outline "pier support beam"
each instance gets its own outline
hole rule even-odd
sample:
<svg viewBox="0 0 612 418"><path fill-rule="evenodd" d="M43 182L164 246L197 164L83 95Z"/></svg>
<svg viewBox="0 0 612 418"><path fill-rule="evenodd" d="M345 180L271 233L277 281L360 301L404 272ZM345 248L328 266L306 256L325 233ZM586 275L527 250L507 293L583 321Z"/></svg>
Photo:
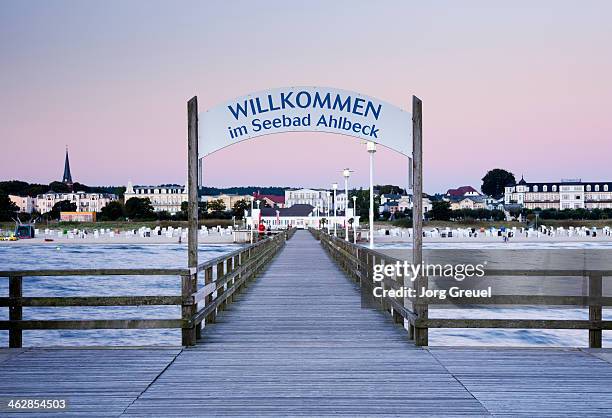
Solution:
<svg viewBox="0 0 612 418"><path fill-rule="evenodd" d="M198 111L197 96L189 100L187 105L188 115L188 182L187 186L188 190L188 267L191 271L189 283L183 283L183 292L189 292L192 294L197 291L198 239L198 175L199 171L198 158ZM182 329L182 344L186 346L195 345L196 337L196 325ZM183 321L188 316L190 320L197 311L197 305L183 308ZM201 327L200 323L197 327Z"/></svg>
<svg viewBox="0 0 612 418"><path fill-rule="evenodd" d="M422 196L423 184L422 169L423 165L422 160L422 103L420 99L413 95L412 111L413 123L413 190L413 264L417 265L423 262L422 246L423 232L423 215ZM414 329L415 346L428 346L428 328L419 326ZM419 320L427 320L428 316L428 305L420 302L417 297L414 306L414 310ZM414 285L417 290L417 294L420 294L421 289L428 287L427 276L419 275L414 282Z"/></svg>

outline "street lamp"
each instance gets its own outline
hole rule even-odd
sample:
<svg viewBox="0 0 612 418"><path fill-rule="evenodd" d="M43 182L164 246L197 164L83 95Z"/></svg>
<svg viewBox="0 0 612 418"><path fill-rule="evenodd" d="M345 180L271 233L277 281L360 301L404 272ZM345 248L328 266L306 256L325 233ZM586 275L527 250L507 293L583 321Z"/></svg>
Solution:
<svg viewBox="0 0 612 418"><path fill-rule="evenodd" d="M329 235L330 233L330 228L331 228L330 224L331 204L331 193L328 191L326 192L327 196L327 231Z"/></svg>
<svg viewBox="0 0 612 418"><path fill-rule="evenodd" d="M369 246L372 250L374 247L374 205L373 166L374 153L376 152L376 144L371 141L367 141L367 150L369 154L369 179L370 183L369 198L370 199L369 206Z"/></svg>
<svg viewBox="0 0 612 418"><path fill-rule="evenodd" d="M337 237L337 226L336 222L337 208L337 203L336 205L337 199L337 190L338 186L337 182L332 184L333 192L333 204L334 230L334 236Z"/></svg>
<svg viewBox="0 0 612 418"><path fill-rule="evenodd" d="M345 232L345 241L349 241L349 235L348 237L349 229L347 213L349 199L348 198L348 180L350 176L350 169L346 168L343 171L343 175L345 182L345 210L344 214Z"/></svg>
<svg viewBox="0 0 612 418"><path fill-rule="evenodd" d="M355 245L357 241L356 228L356 220L355 222L356 216L356 202L357 196L354 195L352 198L353 200L353 242Z"/></svg>

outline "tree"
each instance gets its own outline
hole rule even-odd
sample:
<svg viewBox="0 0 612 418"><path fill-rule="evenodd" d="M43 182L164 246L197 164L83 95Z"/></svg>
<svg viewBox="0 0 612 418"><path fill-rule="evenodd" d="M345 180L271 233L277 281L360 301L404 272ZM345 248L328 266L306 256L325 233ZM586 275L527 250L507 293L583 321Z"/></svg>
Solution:
<svg viewBox="0 0 612 418"><path fill-rule="evenodd" d="M433 201L432 204L432 209L427 212L427 217L433 220L446 221L450 220L452 215L452 211L450 208L450 202L444 201Z"/></svg>
<svg viewBox="0 0 612 418"><path fill-rule="evenodd" d="M504 195L506 186L514 185L516 182L515 178L513 174L503 169L496 168L487 172L487 173L482 179L481 191L485 194L493 197L497 199L501 198Z"/></svg>
<svg viewBox="0 0 612 418"><path fill-rule="evenodd" d="M71 188L67 185L64 183L57 181L53 182L49 184L49 189L53 190L54 192L61 193L69 193L71 192Z"/></svg>
<svg viewBox="0 0 612 418"><path fill-rule="evenodd" d="M349 196L351 199L353 195L357 197L356 204L360 218L360 221L364 222L369 220L369 208L370 204L369 195L369 189L365 190L361 189L357 190L353 190L349 192ZM375 217L378 216L379 211L380 201L379 197L375 196L374 199L374 211Z"/></svg>
<svg viewBox="0 0 612 418"><path fill-rule="evenodd" d="M181 208L180 212L176 213L175 218L178 220L188 220L188 203L189 202L185 201L181 203ZM203 202L199 201L198 204L198 219L205 219L207 216L207 202Z"/></svg>
<svg viewBox="0 0 612 418"><path fill-rule="evenodd" d="M106 206L101 209L100 215L100 219L106 221L115 221L125 216L124 211L124 206L118 201L111 201Z"/></svg>
<svg viewBox="0 0 612 418"><path fill-rule="evenodd" d="M133 220L137 219L140 220L153 220L157 218L152 205L149 198L140 198L134 197L129 199L125 204L125 212L126 216Z"/></svg>
<svg viewBox="0 0 612 418"><path fill-rule="evenodd" d="M208 202L208 210L212 211L213 212L218 212L225 211L226 207L222 199L218 199L216 200L212 200Z"/></svg>
<svg viewBox="0 0 612 418"><path fill-rule="evenodd" d="M0 221L9 221L16 217L19 211L18 206L11 200L7 194L2 193L0 196Z"/></svg>
<svg viewBox="0 0 612 418"><path fill-rule="evenodd" d="M60 219L61 212L75 212L77 209L77 204L68 200L64 200L58 202L54 204L53 208L47 213L48 219Z"/></svg>
<svg viewBox="0 0 612 418"><path fill-rule="evenodd" d="M376 185L374 188L378 190L380 195L385 194L398 194L403 195L406 193L405 189L395 185Z"/></svg>
<svg viewBox="0 0 612 418"><path fill-rule="evenodd" d="M243 199L239 199L235 204L232 210L232 215L236 217L236 219L242 219L245 215L247 209L249 208L250 204L247 200Z"/></svg>

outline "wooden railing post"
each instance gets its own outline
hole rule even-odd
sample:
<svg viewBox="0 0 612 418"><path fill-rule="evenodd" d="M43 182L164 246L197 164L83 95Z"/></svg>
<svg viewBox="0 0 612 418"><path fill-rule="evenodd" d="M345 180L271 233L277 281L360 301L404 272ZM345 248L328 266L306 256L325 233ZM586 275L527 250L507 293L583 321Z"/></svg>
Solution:
<svg viewBox="0 0 612 418"><path fill-rule="evenodd" d="M600 298L602 295L602 275L591 274L589 277L589 298ZM602 348L602 326L593 328L589 328L589 348ZM602 321L602 308L601 304L589 304L589 321Z"/></svg>
<svg viewBox="0 0 612 418"><path fill-rule="evenodd" d="M233 267L233 257L231 257L227 259L226 264L226 275L227 275L231 274L234 268ZM231 295L230 295L223 304L223 309L226 309L228 305L232 302L231 299ZM228 289L232 286L233 282L233 278L232 281L228 281L226 286Z"/></svg>
<svg viewBox="0 0 612 418"><path fill-rule="evenodd" d="M217 264L216 269L216 282L219 283L223 278L225 274L224 271L224 261L222 261ZM221 297L225 291L223 286L217 288L217 298ZM218 310L223 310L225 307L225 302L219 304Z"/></svg>
<svg viewBox="0 0 612 418"><path fill-rule="evenodd" d="M22 277L18 276L9 277L9 298L22 298ZM12 326L9 332L9 348L22 348L22 330L17 328L16 326ZM14 301L9 308L9 321L22 321L22 306Z"/></svg>
<svg viewBox="0 0 612 418"><path fill-rule="evenodd" d="M235 300L238 290L238 286L236 285L239 281L241 277L240 273L232 279L232 286L235 286L234 292L231 297L231 302L232 304ZM233 266L234 270L239 269L240 267L240 254L236 254L233 259Z"/></svg>
<svg viewBox="0 0 612 418"><path fill-rule="evenodd" d="M196 339L196 332L195 325L191 322L196 312L196 306L193 302L193 283L192 274L181 276L182 309L182 318L183 322L182 331L182 345L187 346L191 346L195 345Z"/></svg>
<svg viewBox="0 0 612 418"><path fill-rule="evenodd" d="M205 269L205 286L213 282L213 267L211 266ZM205 321L205 325L215 323L216 321L216 312L212 311L206 318ZM206 301L205 306L208 306L212 304L214 300L214 296L212 292L211 294L206 297Z"/></svg>

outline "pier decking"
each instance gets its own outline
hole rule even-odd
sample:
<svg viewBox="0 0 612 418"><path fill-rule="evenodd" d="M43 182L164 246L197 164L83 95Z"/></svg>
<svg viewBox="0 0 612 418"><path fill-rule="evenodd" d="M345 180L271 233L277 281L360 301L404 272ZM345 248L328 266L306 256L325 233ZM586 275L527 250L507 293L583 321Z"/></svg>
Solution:
<svg viewBox="0 0 612 418"><path fill-rule="evenodd" d="M52 348L0 349L0 398L68 399L66 414L112 416L238 416L418 415L455 416L519 415L532 416L570 415L575 416L612 416L612 350L600 349L416 348L402 327L394 324L381 311L362 309L359 286L347 278L309 232L298 231L255 281L218 315L215 323L204 328L197 345L192 347L72 349Z"/></svg>

